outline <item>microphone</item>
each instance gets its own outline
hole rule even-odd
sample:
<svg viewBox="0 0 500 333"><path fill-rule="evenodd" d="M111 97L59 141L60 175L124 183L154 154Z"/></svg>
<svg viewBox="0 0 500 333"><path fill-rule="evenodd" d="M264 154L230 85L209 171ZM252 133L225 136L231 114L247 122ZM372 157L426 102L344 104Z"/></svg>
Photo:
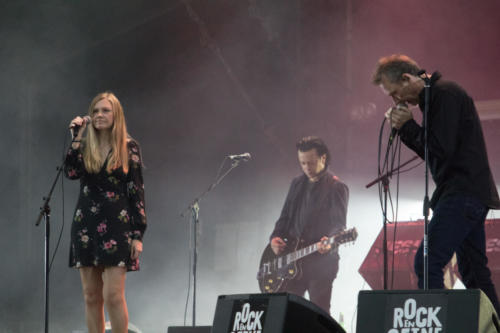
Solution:
<svg viewBox="0 0 500 333"><path fill-rule="evenodd" d="M234 161L245 161L245 162L251 159L251 157L250 153L247 152L242 154L236 155L228 155L228 158Z"/></svg>
<svg viewBox="0 0 500 333"><path fill-rule="evenodd" d="M72 130L73 135L73 139L77 137L78 134L81 127L81 125L73 124L70 126L70 130ZM83 123L87 124L91 122L91 117L87 115L82 117L83 121Z"/></svg>
<svg viewBox="0 0 500 333"><path fill-rule="evenodd" d="M398 133L398 129L397 129L393 127L391 130L391 133L389 139L389 143L393 143L392 142ZM407 103L403 102L399 102L395 107L397 109L408 108L408 107ZM394 108L391 108L391 112L392 110Z"/></svg>

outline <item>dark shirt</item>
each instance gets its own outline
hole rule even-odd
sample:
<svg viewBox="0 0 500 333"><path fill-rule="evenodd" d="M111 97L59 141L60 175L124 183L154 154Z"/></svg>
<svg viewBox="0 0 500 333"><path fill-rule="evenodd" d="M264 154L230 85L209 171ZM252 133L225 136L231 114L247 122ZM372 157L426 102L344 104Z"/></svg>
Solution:
<svg viewBox="0 0 500 333"><path fill-rule="evenodd" d="M462 88L455 83L440 80L441 76L437 71L431 78L431 85L428 124L429 169L436 184L436 188L431 199L431 207L434 208L438 200L453 194L459 193L473 196L490 208L500 208L500 202L495 184L489 166L485 143L479 118L473 101ZM424 130L412 119L404 124L399 131L401 139L405 144L422 158L424 158ZM419 94L419 107L423 112L425 105L425 88Z"/></svg>
<svg viewBox="0 0 500 333"><path fill-rule="evenodd" d="M309 181L304 185L304 189L302 200L300 200L300 205L298 208L298 216L299 216L295 234L299 234L300 235L302 230L303 230L307 223L309 215L311 214L311 210L314 210L316 207L315 203L312 198L312 194L313 190L316 186L316 182Z"/></svg>
<svg viewBox="0 0 500 333"><path fill-rule="evenodd" d="M337 178L327 171L324 171L317 182L310 182L307 176L304 174L293 179L280 216L271 235L270 239L277 237L285 238L290 237L299 238L303 240L305 245L309 245L320 240L324 236L330 236L340 231L345 229L348 199L349 192L347 186L341 182Z"/></svg>

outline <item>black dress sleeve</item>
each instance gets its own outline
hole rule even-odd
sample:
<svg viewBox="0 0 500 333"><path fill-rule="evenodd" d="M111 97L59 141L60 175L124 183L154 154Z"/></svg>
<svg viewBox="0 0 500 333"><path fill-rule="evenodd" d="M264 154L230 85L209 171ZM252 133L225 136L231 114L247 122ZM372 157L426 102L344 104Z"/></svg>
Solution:
<svg viewBox="0 0 500 333"><path fill-rule="evenodd" d="M144 186L142 172L142 162L139 145L135 141L131 140L128 144L129 150L129 169L128 174L127 189L131 214L131 222L133 233L131 237L133 239L142 241L143 236L147 226L145 210L145 205Z"/></svg>
<svg viewBox="0 0 500 333"><path fill-rule="evenodd" d="M67 178L72 179L78 179L82 177L85 171L84 163L83 160L83 156L80 149L75 149L70 147L67 152L64 164L64 173Z"/></svg>

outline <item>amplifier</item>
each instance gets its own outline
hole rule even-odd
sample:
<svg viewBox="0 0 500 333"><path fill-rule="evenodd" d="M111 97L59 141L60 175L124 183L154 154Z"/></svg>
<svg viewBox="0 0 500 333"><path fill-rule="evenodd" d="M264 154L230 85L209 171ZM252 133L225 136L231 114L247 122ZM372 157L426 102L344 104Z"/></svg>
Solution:
<svg viewBox="0 0 500 333"><path fill-rule="evenodd" d="M257 294L223 295L218 298L212 329L212 333L316 333L345 333L344 329L328 314L323 310L314 304L299 296L286 293L277 293L273 294Z"/></svg>
<svg viewBox="0 0 500 333"><path fill-rule="evenodd" d="M357 333L366 333L370 332L377 333L493 333L500 332L498 318L493 306L485 294L476 288L466 290L406 290L380 291L361 291L358 296Z"/></svg>
<svg viewBox="0 0 500 333"><path fill-rule="evenodd" d="M211 333L211 326L169 326L168 329L167 333Z"/></svg>

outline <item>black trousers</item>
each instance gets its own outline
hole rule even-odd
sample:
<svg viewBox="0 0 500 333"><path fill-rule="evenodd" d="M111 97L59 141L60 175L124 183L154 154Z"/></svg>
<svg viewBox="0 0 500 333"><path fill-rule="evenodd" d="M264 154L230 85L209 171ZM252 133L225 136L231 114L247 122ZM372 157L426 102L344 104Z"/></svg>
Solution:
<svg viewBox="0 0 500 333"><path fill-rule="evenodd" d="M284 289L284 291L295 294L295 295L304 296L306 291L308 292L310 301L320 307L325 311L330 314L330 305L332 293L332 286L338 271L338 260L331 260L331 258L322 258L319 260L315 260L310 260L304 261L301 265L301 270L302 274L298 277L288 282Z"/></svg>
<svg viewBox="0 0 500 333"><path fill-rule="evenodd" d="M488 260L486 252L486 244L484 224L489 209L478 200L463 194L457 194L440 200L434 210L432 219L429 224L429 254L428 259L429 269L428 274L429 289L444 289L443 269L456 251L459 270L464 284L467 288L479 288L488 296L498 314L500 310L500 306L494 285L491 279L491 272L488 266ZM423 245L421 244L415 256L415 271L419 280L419 288L423 288Z"/></svg>

